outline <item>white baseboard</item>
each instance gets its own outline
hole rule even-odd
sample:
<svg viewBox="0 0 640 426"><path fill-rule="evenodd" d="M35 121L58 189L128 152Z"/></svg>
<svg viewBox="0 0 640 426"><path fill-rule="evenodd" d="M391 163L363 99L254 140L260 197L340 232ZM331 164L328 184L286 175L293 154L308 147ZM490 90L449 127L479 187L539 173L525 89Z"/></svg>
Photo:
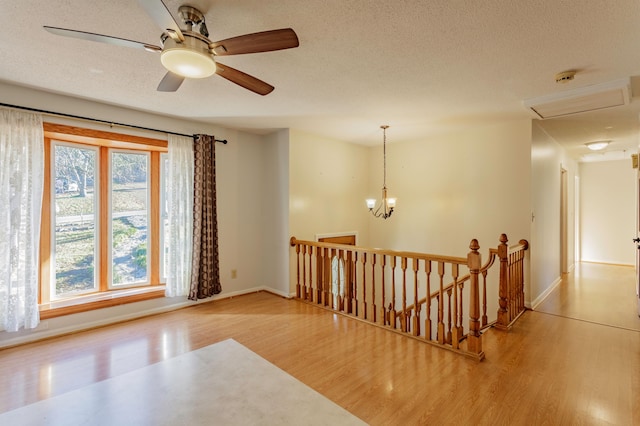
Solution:
<svg viewBox="0 0 640 426"><path fill-rule="evenodd" d="M289 293L279 290L264 286L262 286L256 291L264 291L289 299L295 297L295 292L291 293Z"/></svg>
<svg viewBox="0 0 640 426"><path fill-rule="evenodd" d="M530 309L535 310L540 303L561 283L562 279L561 277L557 277L555 281L541 294L533 301L532 300Z"/></svg>
<svg viewBox="0 0 640 426"><path fill-rule="evenodd" d="M591 260L584 259L580 262L587 263L591 263L609 265L616 266L635 267L635 263L630 263L618 262L607 260L597 260L589 259Z"/></svg>

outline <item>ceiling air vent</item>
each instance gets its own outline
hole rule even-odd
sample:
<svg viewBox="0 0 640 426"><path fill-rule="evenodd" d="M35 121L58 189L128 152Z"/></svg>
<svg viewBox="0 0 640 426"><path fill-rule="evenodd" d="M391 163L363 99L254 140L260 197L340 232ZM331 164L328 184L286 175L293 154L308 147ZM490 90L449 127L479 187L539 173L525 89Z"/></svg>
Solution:
<svg viewBox="0 0 640 426"><path fill-rule="evenodd" d="M629 104L631 97L631 87L630 80L628 78L590 86L531 99L523 101L524 106L532 111L536 118L543 119L547 119L596 110Z"/></svg>

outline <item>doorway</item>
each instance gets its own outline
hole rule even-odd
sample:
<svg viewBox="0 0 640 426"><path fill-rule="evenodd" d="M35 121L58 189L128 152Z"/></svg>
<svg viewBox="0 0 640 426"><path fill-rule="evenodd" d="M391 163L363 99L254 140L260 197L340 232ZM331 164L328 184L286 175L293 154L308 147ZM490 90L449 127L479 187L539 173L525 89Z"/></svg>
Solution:
<svg viewBox="0 0 640 426"><path fill-rule="evenodd" d="M327 237L317 237L318 242L321 242L335 244L356 245L356 234L351 234L349 235L343 235Z"/></svg>

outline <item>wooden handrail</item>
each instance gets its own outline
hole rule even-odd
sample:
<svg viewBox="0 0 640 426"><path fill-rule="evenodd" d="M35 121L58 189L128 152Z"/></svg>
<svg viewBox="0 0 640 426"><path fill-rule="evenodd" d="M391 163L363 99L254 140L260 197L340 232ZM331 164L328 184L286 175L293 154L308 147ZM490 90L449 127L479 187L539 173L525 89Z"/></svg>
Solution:
<svg viewBox="0 0 640 426"><path fill-rule="evenodd" d="M299 244L316 247L342 249L347 249L353 251L359 251L381 255L386 255L438 262L450 263L462 265L467 265L467 259L462 257L456 257L439 255L423 253L403 251L397 251L385 249L360 247L358 246L329 243L325 243L302 240L299 240L292 236L290 240L290 245L294 247Z"/></svg>
<svg viewBox="0 0 640 426"><path fill-rule="evenodd" d="M489 259L485 265L480 269L480 274L490 269L494 263L496 258L497 253L497 249L490 249L490 254ZM460 284L464 283L469 280L471 276L470 274L467 274L460 278L459 278L457 282L451 282L444 287L443 290L446 291L450 290L456 283ZM430 299L433 299L439 295L439 290L434 292L430 294ZM427 298L425 297L418 301L418 306L426 303ZM408 311L413 309L415 305L409 305L406 309ZM519 247L518 245L513 247Z"/></svg>

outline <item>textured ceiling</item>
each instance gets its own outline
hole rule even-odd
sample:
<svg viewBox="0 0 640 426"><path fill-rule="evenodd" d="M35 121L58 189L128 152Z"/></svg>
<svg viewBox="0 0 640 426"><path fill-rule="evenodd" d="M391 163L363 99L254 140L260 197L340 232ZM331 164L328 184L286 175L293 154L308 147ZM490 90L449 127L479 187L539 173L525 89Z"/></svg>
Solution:
<svg viewBox="0 0 640 426"><path fill-rule="evenodd" d="M135 0L13 0L0 0L0 23L4 35L0 40L0 80L137 109L207 121L225 126L262 132L288 127L362 144L380 144L379 124L389 124L388 141L417 140L455 128L500 119L532 117L522 104L523 100L640 74L640 2L633 0L599 1L535 0L524 1L406 0L192 0L187 3L204 11L212 41L253 32L290 27L297 32L301 47L284 51L223 57L219 61L275 85L275 91L264 98L216 76L200 80L187 80L176 93L160 93L155 90L165 72L156 53L56 36L41 29L47 25L105 34L159 45L161 31ZM575 159L585 152L584 142L604 137L615 140L608 149L638 150L638 100L634 98L629 106L540 122L548 133L562 143ZM569 69L579 70L574 81L557 85L554 74ZM182 1L164 0L174 16Z"/></svg>

